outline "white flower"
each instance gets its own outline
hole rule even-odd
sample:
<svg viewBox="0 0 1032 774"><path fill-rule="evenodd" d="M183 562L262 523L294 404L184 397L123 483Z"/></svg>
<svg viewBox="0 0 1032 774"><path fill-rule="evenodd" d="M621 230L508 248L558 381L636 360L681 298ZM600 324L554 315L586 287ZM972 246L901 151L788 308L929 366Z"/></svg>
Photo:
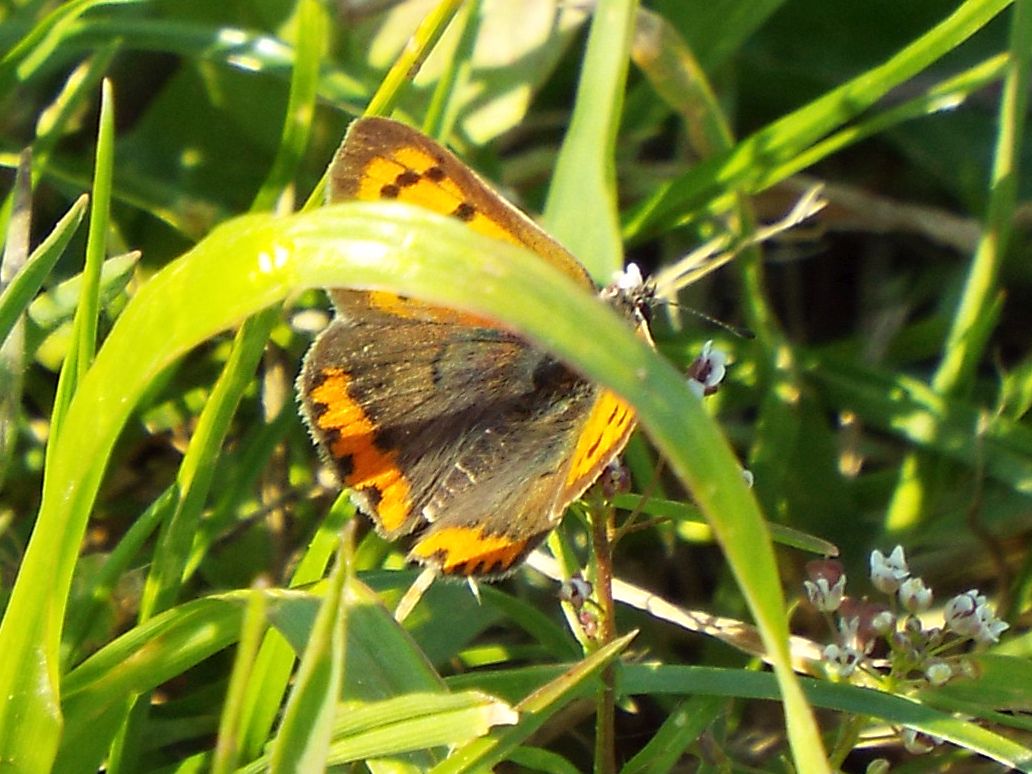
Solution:
<svg viewBox="0 0 1032 774"><path fill-rule="evenodd" d="M909 568L907 566L902 546L897 545L889 557L885 557L878 549L873 550L870 558L871 576L872 583L878 590L888 594L894 593L899 589L901 584L910 574Z"/></svg>
<svg viewBox="0 0 1032 774"><path fill-rule="evenodd" d="M903 581L899 589L899 599L904 608L913 613L922 612L930 608L933 597L932 591L926 587L921 577L910 577Z"/></svg>
<svg viewBox="0 0 1032 774"><path fill-rule="evenodd" d="M940 686L946 684L953 675L951 667L943 661L936 661L929 664L925 669L925 676L929 683L934 686Z"/></svg>
<svg viewBox="0 0 1032 774"><path fill-rule="evenodd" d="M806 571L809 579L804 581L804 586L811 604L821 612L832 612L839 609L842 603L846 582L846 577L842 563L834 559L819 559L807 562Z"/></svg>
<svg viewBox="0 0 1032 774"><path fill-rule="evenodd" d="M694 393L700 397L713 394L726 374L727 355L722 350L714 349L712 341L707 341L704 345L701 353L688 368L688 386Z"/></svg>
<svg viewBox="0 0 1032 774"><path fill-rule="evenodd" d="M881 635L886 635L895 630L896 620L896 616L892 611L884 610L875 614L871 621L872 628Z"/></svg>
<svg viewBox="0 0 1032 774"><path fill-rule="evenodd" d="M826 646L823 651L826 670L830 676L848 678L853 674L861 658L862 654L854 648L848 647L842 647L833 643Z"/></svg>
<svg viewBox="0 0 1032 774"><path fill-rule="evenodd" d="M810 601L817 610L824 612L834 612L841 605L844 594L846 575L841 575L836 583L830 585L827 578L818 578L814 581L805 580L803 583Z"/></svg>
<svg viewBox="0 0 1032 774"><path fill-rule="evenodd" d="M986 598L978 594L977 589L972 589L954 597L947 602L944 612L945 623L953 632L963 637L975 637L983 627L978 612L979 608L985 606Z"/></svg>
<svg viewBox="0 0 1032 774"><path fill-rule="evenodd" d="M999 635L1004 631L1009 628L1009 624L993 617L990 621L984 621L982 627L976 636L976 638L979 642L987 644L992 643L997 643L999 640Z"/></svg>
<svg viewBox="0 0 1032 774"><path fill-rule="evenodd" d="M982 602L976 609L976 615L979 621L980 626L978 631L975 635L975 639L979 642L984 644L995 643L999 641L999 635L1004 631L1009 628L1009 624L997 618L986 603Z"/></svg>
<svg viewBox="0 0 1032 774"><path fill-rule="evenodd" d="M913 754L924 754L929 752L937 745L942 744L942 739L937 737L922 733L910 728L905 728L901 736L904 747L907 751Z"/></svg>

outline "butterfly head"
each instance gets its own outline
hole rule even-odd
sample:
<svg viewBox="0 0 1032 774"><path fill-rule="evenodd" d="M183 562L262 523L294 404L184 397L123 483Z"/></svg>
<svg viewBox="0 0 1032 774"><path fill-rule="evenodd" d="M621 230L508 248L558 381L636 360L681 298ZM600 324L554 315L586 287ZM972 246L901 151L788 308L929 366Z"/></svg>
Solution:
<svg viewBox="0 0 1032 774"><path fill-rule="evenodd" d="M631 262L621 271L615 271L611 283L600 291L600 297L633 323L637 330L647 332L652 316L652 310L656 303L656 286L654 280L644 278L637 264Z"/></svg>

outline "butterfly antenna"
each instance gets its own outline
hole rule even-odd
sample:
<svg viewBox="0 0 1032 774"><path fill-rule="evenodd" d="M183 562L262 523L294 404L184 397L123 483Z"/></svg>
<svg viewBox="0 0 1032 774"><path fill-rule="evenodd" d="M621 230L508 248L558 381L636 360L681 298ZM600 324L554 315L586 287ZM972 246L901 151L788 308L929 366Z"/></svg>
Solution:
<svg viewBox="0 0 1032 774"><path fill-rule="evenodd" d="M666 306L675 307L726 331L735 337L750 340L755 339L755 333L749 328L742 326L737 326L715 317L693 307L670 301L666 302Z"/></svg>

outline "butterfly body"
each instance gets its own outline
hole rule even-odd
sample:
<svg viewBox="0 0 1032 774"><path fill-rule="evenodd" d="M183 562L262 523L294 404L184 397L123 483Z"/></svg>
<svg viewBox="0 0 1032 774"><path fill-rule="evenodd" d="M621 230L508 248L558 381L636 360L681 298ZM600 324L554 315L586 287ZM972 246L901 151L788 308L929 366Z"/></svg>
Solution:
<svg viewBox="0 0 1032 774"><path fill-rule="evenodd" d="M336 317L308 351L298 384L303 413L314 437L357 502L387 539L418 532L410 557L448 574L493 577L507 574L555 527L569 503L580 495L622 449L634 427L634 411L617 396L587 380L543 350L491 320L384 292L330 289ZM597 291L585 269L559 244L497 194L447 150L414 130L388 119L365 118L353 124L331 168L330 201L399 199L457 218L482 233L529 248L592 292ZM625 292L609 288L602 295L646 336L644 291Z"/></svg>

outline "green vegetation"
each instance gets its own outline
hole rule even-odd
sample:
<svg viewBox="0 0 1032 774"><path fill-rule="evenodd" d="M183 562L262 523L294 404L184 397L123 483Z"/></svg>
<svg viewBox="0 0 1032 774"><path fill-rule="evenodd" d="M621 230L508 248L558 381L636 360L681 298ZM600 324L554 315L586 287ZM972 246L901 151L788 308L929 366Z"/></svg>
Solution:
<svg viewBox="0 0 1032 774"><path fill-rule="evenodd" d="M1028 336L1029 112L1032 0L845 4L599 0L595 15L582 2L428 2L17 0L0 6L0 161L10 172L0 215L0 606L0 759L14 771L305 771L362 761L372 771L475 771L506 761L525 771L665 771L674 768L876 771L886 761L914 768L1032 767L1028 617L1031 597L1032 365ZM379 287L500 319L630 400L643 428L626 450L631 491L576 503L539 558L498 585L435 582L400 625L390 615L418 576L329 483L296 410L292 379L329 305L319 288ZM391 202L322 206L323 174L352 117L391 114L439 138L543 221L603 285L629 259L673 282L670 268L702 243L730 261L655 310L653 351L606 309L527 251L487 239L453 220ZM697 401L684 376L708 340L730 360L717 394ZM757 239L820 181L828 206L815 216ZM586 603L553 581L580 570L594 582ZM841 564L811 561L837 550Z"/></svg>

